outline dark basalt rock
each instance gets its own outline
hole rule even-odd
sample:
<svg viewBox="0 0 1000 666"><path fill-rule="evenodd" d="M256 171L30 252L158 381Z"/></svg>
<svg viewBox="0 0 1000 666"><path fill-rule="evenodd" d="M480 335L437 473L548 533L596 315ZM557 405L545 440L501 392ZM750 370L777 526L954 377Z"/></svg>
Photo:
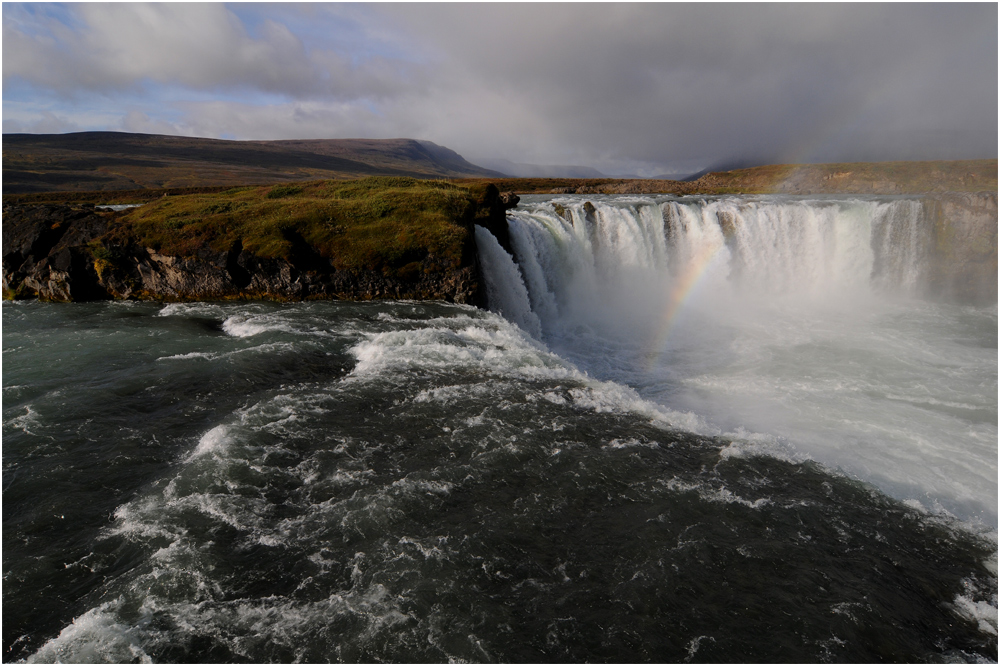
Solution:
<svg viewBox="0 0 1000 666"><path fill-rule="evenodd" d="M502 192L499 196L504 208L508 210L516 207L520 200L520 197L513 192Z"/></svg>
<svg viewBox="0 0 1000 666"><path fill-rule="evenodd" d="M597 217L597 211L592 202L586 201L583 206L584 210L584 218L586 225L586 227L591 244L596 244Z"/></svg>
<svg viewBox="0 0 1000 666"><path fill-rule="evenodd" d="M490 231L504 250L513 256L514 252L510 242L505 210L512 207L504 203L503 196L495 185L489 183L480 202L474 222Z"/></svg>
<svg viewBox="0 0 1000 666"><path fill-rule="evenodd" d="M109 297L101 286L93 261L90 244L107 232L112 213L97 213L90 207L74 207L50 205L35 205L20 207L5 207L3 213L3 287L5 298L30 297L57 301L92 300Z"/></svg>
<svg viewBox="0 0 1000 666"><path fill-rule="evenodd" d="M285 233L293 248L286 259L260 258L245 250L241 241L235 241L228 251L219 253L205 247L189 257L168 256L130 241L112 240L108 233L117 215L69 205L6 206L3 216L3 286L5 298L36 298L55 301L74 301L108 299L185 300L246 299L300 300L314 298L352 300L391 299L445 300L458 303L483 304L473 239L463 253L463 265L456 268L429 253L411 259L404 270L368 270L352 272L337 269L292 229ZM490 226L494 233L507 233L504 209L494 186L484 215L474 221Z"/></svg>

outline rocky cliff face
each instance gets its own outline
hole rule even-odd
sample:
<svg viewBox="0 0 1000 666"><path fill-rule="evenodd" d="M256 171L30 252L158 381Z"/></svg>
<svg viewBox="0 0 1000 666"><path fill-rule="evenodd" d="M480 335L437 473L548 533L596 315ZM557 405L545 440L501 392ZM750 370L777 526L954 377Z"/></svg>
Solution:
<svg viewBox="0 0 1000 666"><path fill-rule="evenodd" d="M3 211L3 289L5 298L36 297L48 300L91 300L106 295L94 266L92 250L94 241L106 233L113 214L95 212L92 206L76 208L56 205L6 206Z"/></svg>
<svg viewBox="0 0 1000 666"><path fill-rule="evenodd" d="M929 289L931 296L980 303L997 302L998 248L998 212L997 193L992 192L976 193L956 193L936 195L929 199L933 229Z"/></svg>
<svg viewBox="0 0 1000 666"><path fill-rule="evenodd" d="M169 256L131 242L116 241L110 233L119 214L96 210L92 206L16 205L3 208L3 289L5 298L36 298L53 301L73 301L106 299L193 300L239 299L299 300L315 298L353 300L390 299L438 300L484 305L473 234L469 234L458 269L430 254L404 272L350 271L338 270L293 231L288 234L294 248L287 259L262 259L245 250L239 241L221 254L204 248L193 256ZM495 187L488 191L473 221L505 236L505 208L515 205L502 197Z"/></svg>

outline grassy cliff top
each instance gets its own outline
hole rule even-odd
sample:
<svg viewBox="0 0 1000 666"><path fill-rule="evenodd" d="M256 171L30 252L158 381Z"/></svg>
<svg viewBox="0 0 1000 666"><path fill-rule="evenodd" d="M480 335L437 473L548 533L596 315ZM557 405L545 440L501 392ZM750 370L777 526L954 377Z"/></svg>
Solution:
<svg viewBox="0 0 1000 666"><path fill-rule="evenodd" d="M304 242L340 270L386 270L433 256L442 268L459 267L469 231L468 223L474 218L485 191L485 186L467 188L444 182L398 177L374 177L356 181L320 181L281 185L238 187L216 193L165 196L121 215L108 240L120 242L134 242L171 256L192 256L206 251L227 253L238 241L245 250L263 258L288 258Z"/></svg>

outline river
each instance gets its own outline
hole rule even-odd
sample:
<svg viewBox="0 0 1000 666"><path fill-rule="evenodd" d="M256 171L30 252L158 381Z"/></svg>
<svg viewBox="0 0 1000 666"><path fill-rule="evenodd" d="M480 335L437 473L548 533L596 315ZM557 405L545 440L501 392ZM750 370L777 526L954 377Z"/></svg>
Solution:
<svg viewBox="0 0 1000 666"><path fill-rule="evenodd" d="M925 298L919 203L902 199L526 197L509 216L512 257L484 229L476 231L492 312L457 305L411 302L3 304L3 536L5 661L658 661L995 661L997 656L997 305Z"/></svg>

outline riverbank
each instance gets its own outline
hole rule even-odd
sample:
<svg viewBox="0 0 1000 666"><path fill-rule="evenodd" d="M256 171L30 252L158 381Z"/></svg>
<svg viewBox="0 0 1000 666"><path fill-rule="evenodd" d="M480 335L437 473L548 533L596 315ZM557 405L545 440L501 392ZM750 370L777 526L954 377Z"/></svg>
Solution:
<svg viewBox="0 0 1000 666"><path fill-rule="evenodd" d="M354 181L325 181L264 187L247 187L158 198L132 210L112 211L77 202L4 205L3 298L37 298L56 301L115 299L164 300L168 301L234 299L296 300L318 298L365 300L378 298L443 300L460 303L478 303L481 299L472 224L505 231L505 203L496 187L485 182L462 187L441 181L378 177Z"/></svg>

